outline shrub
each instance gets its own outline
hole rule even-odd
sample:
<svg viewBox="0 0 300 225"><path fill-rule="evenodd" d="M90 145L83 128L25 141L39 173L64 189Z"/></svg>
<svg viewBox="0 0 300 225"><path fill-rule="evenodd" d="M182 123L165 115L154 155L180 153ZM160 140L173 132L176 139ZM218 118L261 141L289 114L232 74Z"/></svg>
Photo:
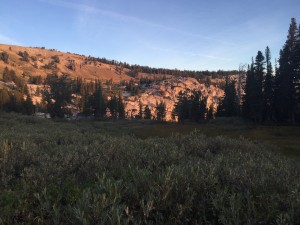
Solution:
<svg viewBox="0 0 300 225"><path fill-rule="evenodd" d="M13 115L3 114L0 118L1 129L0 137L0 224L34 223L47 224L247 224L300 224L300 171L298 163L268 150L266 146L243 139L236 140L223 137L208 138L197 131L185 136L176 135L166 138L154 138L143 140L130 136L111 135L101 128L101 123L82 122L62 123Z"/></svg>

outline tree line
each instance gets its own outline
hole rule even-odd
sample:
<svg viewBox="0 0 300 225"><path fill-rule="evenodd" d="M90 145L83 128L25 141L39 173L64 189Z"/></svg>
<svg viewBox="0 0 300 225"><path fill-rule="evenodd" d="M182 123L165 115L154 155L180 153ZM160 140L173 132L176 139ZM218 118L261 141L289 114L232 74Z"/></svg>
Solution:
<svg viewBox="0 0 300 225"><path fill-rule="evenodd" d="M136 77L138 73L145 73L157 75L171 75L179 77L179 76L186 77L192 77L200 79L202 79L208 76L212 76L214 78L221 78L227 75L236 74L239 72L237 70L223 71L225 70L211 71L206 70L204 71L181 70L177 69L155 68L147 66L136 65L138 64L131 65L125 62L120 62L116 60L111 60L104 58L100 58L89 56L84 60L87 62L96 62L108 64L117 66L118 67L118 71L122 71L125 68L131 70L128 73L129 76Z"/></svg>
<svg viewBox="0 0 300 225"><path fill-rule="evenodd" d="M241 106L237 100L236 90L234 81L230 81L226 79L225 95L219 106L218 114L224 116L242 116L247 119L260 123L272 122L283 123L291 123L300 122L300 29L297 25L296 19L292 17L288 32L287 39L280 52L279 60L275 62L275 68L274 70L271 61L271 55L270 48L266 47L265 52L259 51L248 67L246 76L245 94L242 100L242 104Z"/></svg>
<svg viewBox="0 0 300 225"><path fill-rule="evenodd" d="M71 115L73 110L72 105L78 110L80 116L87 117L93 117L97 119L103 119L107 117L107 112L109 112L112 119L125 119L125 108L120 94L115 94L109 97L104 93L101 82L98 79L93 82L84 82L81 78L73 79L68 75L57 76L55 73L54 75L48 75L45 81L45 88L43 94L43 101L45 104L46 112L50 113L52 118L63 118Z"/></svg>

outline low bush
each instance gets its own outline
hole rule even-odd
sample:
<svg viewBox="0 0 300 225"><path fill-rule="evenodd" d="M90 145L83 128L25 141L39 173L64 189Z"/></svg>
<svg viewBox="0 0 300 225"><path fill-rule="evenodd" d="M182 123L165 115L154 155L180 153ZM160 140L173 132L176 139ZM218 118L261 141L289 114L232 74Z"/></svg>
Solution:
<svg viewBox="0 0 300 225"><path fill-rule="evenodd" d="M0 224L278 224L300 224L300 169L298 163L268 150L266 146L243 139L234 140L220 136L212 138L205 136L198 132L194 132L188 135L175 135L165 138L151 138L144 140L138 139L133 136L108 134L101 128L101 122L97 123L99 127L90 126L88 122L62 123L33 118L8 120L12 115L1 115L0 148Z"/></svg>

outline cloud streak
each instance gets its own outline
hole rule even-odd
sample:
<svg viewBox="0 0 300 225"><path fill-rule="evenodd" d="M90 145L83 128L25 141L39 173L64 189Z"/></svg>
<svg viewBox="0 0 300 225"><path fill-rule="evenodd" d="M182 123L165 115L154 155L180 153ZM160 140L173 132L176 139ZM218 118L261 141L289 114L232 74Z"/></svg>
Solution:
<svg viewBox="0 0 300 225"><path fill-rule="evenodd" d="M17 45L22 45L20 43L2 34L0 34L0 43L8 44Z"/></svg>
<svg viewBox="0 0 300 225"><path fill-rule="evenodd" d="M167 26L142 19L138 17L123 14L113 11L99 8L80 3L72 3L61 0L38 0L41 2L53 5L70 9L82 12L83 13L84 13L86 17L88 14L100 14L100 15L121 21L131 23L140 24L144 26L147 26L156 28L178 34L179 35L191 37L195 37L204 40L206 40L230 46L235 46L237 45L233 42L226 41L211 37L195 33L187 32L187 31L172 27Z"/></svg>
<svg viewBox="0 0 300 225"><path fill-rule="evenodd" d="M226 58L213 55L201 54L202 53L188 52L183 52L176 50L164 48L154 47L149 47L152 49L158 51L172 53L180 54L189 56L194 57L201 57L206 58L210 60L215 60L228 61L232 61L232 59L230 58Z"/></svg>

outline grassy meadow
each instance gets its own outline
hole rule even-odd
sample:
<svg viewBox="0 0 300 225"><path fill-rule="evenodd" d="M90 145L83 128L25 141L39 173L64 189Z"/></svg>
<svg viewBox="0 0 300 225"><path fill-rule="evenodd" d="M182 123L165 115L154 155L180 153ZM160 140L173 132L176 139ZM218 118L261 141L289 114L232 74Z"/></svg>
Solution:
<svg viewBox="0 0 300 225"><path fill-rule="evenodd" d="M275 225L300 224L300 172L299 127L287 127L255 126L236 119L219 119L206 124L160 124L149 121L122 121L118 122L104 121L56 121L12 114L0 113L0 224L217 224L270 224Z"/></svg>

